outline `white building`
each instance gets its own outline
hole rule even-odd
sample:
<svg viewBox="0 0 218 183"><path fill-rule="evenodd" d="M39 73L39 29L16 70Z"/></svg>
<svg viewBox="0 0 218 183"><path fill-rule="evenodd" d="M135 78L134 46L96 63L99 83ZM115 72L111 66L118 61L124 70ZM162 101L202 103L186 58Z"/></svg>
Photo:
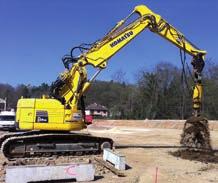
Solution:
<svg viewBox="0 0 218 183"><path fill-rule="evenodd" d="M98 117L98 116L101 117L108 117L108 111L107 107L106 107L102 105L96 104L98 103L94 103L89 105L86 107L86 115L90 115Z"/></svg>

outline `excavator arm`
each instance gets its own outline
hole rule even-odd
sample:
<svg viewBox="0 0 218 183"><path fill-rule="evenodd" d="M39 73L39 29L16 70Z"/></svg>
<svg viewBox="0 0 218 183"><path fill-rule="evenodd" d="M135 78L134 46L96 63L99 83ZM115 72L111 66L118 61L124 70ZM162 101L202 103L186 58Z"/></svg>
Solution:
<svg viewBox="0 0 218 183"><path fill-rule="evenodd" d="M0 145L4 156L10 159L14 158L55 155L59 154L63 155L87 153L95 154L102 152L104 148L113 148L113 140L109 138L97 137L89 135L74 133L69 132L71 131L80 130L86 127L84 117L84 108L83 95L88 89L91 83L100 72L107 67L108 60L142 31L148 29L164 38L179 48L193 57L192 61L195 84L193 95L193 108L196 116L199 114L201 107L202 88L201 81L201 73L204 66L204 56L206 52L197 48L196 46L186 39L184 35L178 31L159 15L154 13L145 6L141 5L136 7L132 13L124 19L117 23L118 24L101 39L90 45L84 44L72 49L70 55L66 55L62 60L66 69L51 86L51 98L44 97L40 99L34 98L25 99L23 98L19 99L17 106L16 118L17 126L25 132L6 134L0 138ZM201 117L193 117L185 122L181 143L184 146L210 149L209 129L207 120ZM88 80L86 68L87 65L91 65L98 70L90 80ZM74 57L74 50L82 51L78 57ZM135 14L139 16L132 21L130 21Z"/></svg>
<svg viewBox="0 0 218 183"><path fill-rule="evenodd" d="M51 95L55 98L59 100L65 105L70 108L77 110L78 102L89 87L91 83L100 72L101 70L106 68L108 60L122 48L131 41L144 30L148 29L154 33L159 35L175 45L176 46L193 57L192 61L195 84L193 92L193 107L195 115L199 115L201 107L202 90L201 75L204 65L204 57L207 51L201 50L192 43L181 33L159 15L153 12L147 7L144 5L140 5L135 7L132 13L118 23L101 39L90 45L82 45L71 50L71 54L64 57L63 62L66 68L65 72L61 73L58 79L52 84ZM85 66L91 65L99 70L95 74L88 82L87 75ZM79 49L81 53L78 57L74 57L73 53L75 49ZM135 20L131 21L129 20L135 15L139 16Z"/></svg>

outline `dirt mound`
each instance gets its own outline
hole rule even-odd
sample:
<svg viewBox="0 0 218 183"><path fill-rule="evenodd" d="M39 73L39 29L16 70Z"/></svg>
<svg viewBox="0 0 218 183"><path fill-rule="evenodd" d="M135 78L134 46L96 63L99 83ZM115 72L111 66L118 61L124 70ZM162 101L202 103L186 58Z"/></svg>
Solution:
<svg viewBox="0 0 218 183"><path fill-rule="evenodd" d="M181 136L180 144L183 146L185 146L188 148L195 148L202 151L210 151L212 150L210 138L210 132L208 122L206 118L200 117L191 117L185 122L182 135Z"/></svg>
<svg viewBox="0 0 218 183"><path fill-rule="evenodd" d="M96 127L97 126L111 127L112 126L123 126L132 127L147 128L151 128L170 129L183 129L185 121L185 120L146 120L111 120L99 119L95 119L93 122L92 126ZM210 130L217 131L218 129L218 121L214 121L210 120Z"/></svg>
<svg viewBox="0 0 218 183"><path fill-rule="evenodd" d="M212 149L210 137L210 131L208 121L206 118L199 116L201 117L192 117L187 120L184 125L183 132L181 136L180 144L185 147L179 150L174 152L170 152L173 156L182 158L183 159L194 160L207 163L218 163L218 156Z"/></svg>
<svg viewBox="0 0 218 183"><path fill-rule="evenodd" d="M183 149L184 150L180 150L173 152L168 152L172 155L176 157L178 157L184 159L198 161L206 163L218 163L218 154L216 154L216 153L212 151L208 152L204 151L198 151Z"/></svg>

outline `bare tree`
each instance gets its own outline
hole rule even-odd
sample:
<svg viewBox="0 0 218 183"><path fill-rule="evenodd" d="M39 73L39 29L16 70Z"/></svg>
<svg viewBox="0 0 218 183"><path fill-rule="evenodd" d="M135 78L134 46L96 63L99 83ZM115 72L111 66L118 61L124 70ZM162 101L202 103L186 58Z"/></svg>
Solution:
<svg viewBox="0 0 218 183"><path fill-rule="evenodd" d="M111 76L111 79L116 82L121 83L127 83L126 74L122 69L118 69L118 70L114 72Z"/></svg>

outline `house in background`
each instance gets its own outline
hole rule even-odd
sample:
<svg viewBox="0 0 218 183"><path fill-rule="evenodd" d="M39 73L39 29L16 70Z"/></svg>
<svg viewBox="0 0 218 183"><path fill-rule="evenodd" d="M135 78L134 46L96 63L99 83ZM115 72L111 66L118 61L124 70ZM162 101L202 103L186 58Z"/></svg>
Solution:
<svg viewBox="0 0 218 183"><path fill-rule="evenodd" d="M104 106L96 103L95 103L88 105L86 108L86 115L91 115L95 117L108 117L108 111L107 107Z"/></svg>
<svg viewBox="0 0 218 183"><path fill-rule="evenodd" d="M7 104L6 100L7 101L6 97L5 99L1 99L0 97L0 111L6 111Z"/></svg>

